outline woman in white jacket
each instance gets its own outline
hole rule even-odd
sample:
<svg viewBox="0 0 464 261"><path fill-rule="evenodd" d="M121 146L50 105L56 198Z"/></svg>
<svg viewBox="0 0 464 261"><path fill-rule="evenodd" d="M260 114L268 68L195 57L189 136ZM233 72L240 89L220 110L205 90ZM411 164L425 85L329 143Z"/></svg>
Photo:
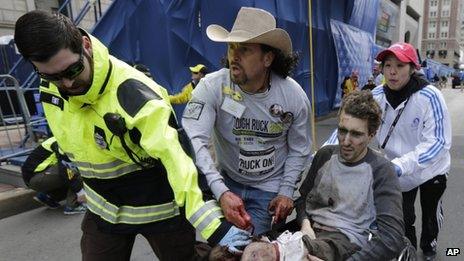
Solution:
<svg viewBox="0 0 464 261"><path fill-rule="evenodd" d="M420 191L420 200L422 211L422 234L420 240L420 245L426 260L432 260L436 257L437 235L443 221L443 214L441 198L445 190L447 177L450 166L451 126L448 110L441 92L414 71L420 68L415 48L411 45L406 43L396 43L378 54L376 59L381 62L381 67L386 83L377 87L372 92L375 98L383 110L383 122L377 134L379 145L384 151L386 155L395 165L403 194L403 209L406 233L413 245L417 248L417 242L414 224L415 220L415 213L414 204L417 192Z"/></svg>

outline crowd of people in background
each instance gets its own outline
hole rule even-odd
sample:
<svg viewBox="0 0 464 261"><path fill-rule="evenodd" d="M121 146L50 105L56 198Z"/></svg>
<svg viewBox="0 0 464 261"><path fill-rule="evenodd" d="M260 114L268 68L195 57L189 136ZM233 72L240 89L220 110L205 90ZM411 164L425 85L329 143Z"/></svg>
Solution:
<svg viewBox="0 0 464 261"><path fill-rule="evenodd" d="M385 84L385 78L381 71L379 61L375 60L372 69L372 74L367 78L366 82L359 83L359 73L357 69L354 69L351 74L344 77L340 86L341 90L341 96L342 98L347 94L355 90L371 90L380 85ZM449 75L443 75L439 76L436 72L432 77L427 77L424 72L424 68L419 68L417 73L436 87L440 90L449 87L454 88L452 89L458 88L462 90L464 87L464 73L461 77L457 72Z"/></svg>

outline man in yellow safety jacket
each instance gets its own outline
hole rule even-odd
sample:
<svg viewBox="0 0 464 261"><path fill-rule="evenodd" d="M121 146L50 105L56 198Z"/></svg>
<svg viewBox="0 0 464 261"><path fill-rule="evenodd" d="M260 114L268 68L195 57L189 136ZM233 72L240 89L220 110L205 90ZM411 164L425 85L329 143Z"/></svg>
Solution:
<svg viewBox="0 0 464 261"><path fill-rule="evenodd" d="M197 64L196 66L190 67L189 68L191 72L191 81L183 87L182 91L181 92L174 95L170 95L169 97L171 104L184 104L188 102L191 98L192 96L192 92L195 87L202 77L203 78L207 73L207 68L205 65L201 64Z"/></svg>
<svg viewBox="0 0 464 261"><path fill-rule="evenodd" d="M82 223L81 249L84 260L129 260L135 236L140 233L146 238L160 260L190 260L194 258L195 228L211 244L227 245L232 250L249 243L249 232L234 227L224 219L220 208L214 200L206 201L198 183L197 169L187 153L185 137L177 124L166 90L132 67L110 55L107 48L98 40L76 26L67 17L42 11L31 11L18 19L15 26L15 42L23 57L30 61L41 78L40 97L48 123L61 149L77 167L83 179L88 209Z"/></svg>

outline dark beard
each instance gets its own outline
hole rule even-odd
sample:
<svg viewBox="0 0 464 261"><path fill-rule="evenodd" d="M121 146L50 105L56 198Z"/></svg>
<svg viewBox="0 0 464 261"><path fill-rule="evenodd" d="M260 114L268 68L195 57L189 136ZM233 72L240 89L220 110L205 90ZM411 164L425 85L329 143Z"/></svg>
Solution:
<svg viewBox="0 0 464 261"><path fill-rule="evenodd" d="M248 82L248 78L246 74L243 69L238 63L232 62L231 65L239 67L243 74L244 78L241 80L238 79L233 77L232 72L233 71L229 71L231 80L234 84L241 85L243 85L247 83ZM229 67L230 69L230 66Z"/></svg>
<svg viewBox="0 0 464 261"><path fill-rule="evenodd" d="M243 85L247 83L248 82L248 78L245 73L243 79L239 80L239 79L233 77L232 73L230 73L230 77L232 82L235 84L239 85Z"/></svg>

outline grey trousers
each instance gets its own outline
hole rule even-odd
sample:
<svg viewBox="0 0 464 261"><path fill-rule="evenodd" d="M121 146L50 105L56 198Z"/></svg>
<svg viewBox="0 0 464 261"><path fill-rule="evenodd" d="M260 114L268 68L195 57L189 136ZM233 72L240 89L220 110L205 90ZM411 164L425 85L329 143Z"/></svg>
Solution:
<svg viewBox="0 0 464 261"><path fill-rule="evenodd" d="M313 255L323 260L328 261L332 261L345 260L349 257L355 252L361 249L358 245L351 243L347 237L343 233L336 231L328 231L316 228L314 228L316 239L312 240L306 235L303 236L303 241L305 245L308 250L309 254Z"/></svg>

